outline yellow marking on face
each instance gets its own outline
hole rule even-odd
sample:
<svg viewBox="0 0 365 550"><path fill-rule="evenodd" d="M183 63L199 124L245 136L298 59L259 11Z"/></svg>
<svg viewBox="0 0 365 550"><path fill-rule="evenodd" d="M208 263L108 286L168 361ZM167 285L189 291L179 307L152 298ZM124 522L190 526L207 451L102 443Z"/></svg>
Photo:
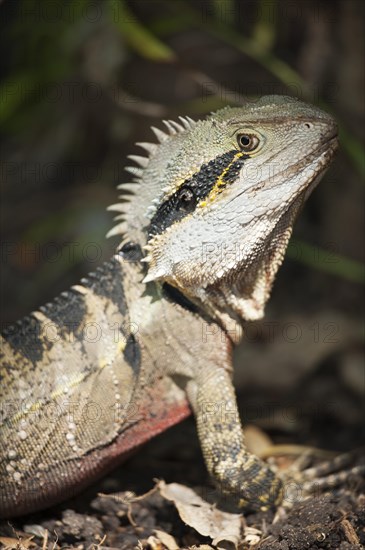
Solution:
<svg viewBox="0 0 365 550"><path fill-rule="evenodd" d="M198 206L203 208L207 206L208 202L213 202L222 190L226 187L227 183L223 178L234 163L240 158L246 154L239 150L234 156L229 164L224 168L219 176L216 181L207 198L201 201Z"/></svg>

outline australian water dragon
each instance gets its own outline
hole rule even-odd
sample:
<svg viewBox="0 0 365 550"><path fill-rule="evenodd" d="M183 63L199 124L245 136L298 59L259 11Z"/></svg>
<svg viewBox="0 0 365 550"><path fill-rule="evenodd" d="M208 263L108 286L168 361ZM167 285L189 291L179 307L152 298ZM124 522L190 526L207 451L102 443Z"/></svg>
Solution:
<svg viewBox="0 0 365 550"><path fill-rule="evenodd" d="M74 287L5 331L1 349L0 515L7 517L40 509L68 497L105 473L146 440L194 412L203 454L210 474L224 492L237 494L240 504L266 510L282 501L282 485L267 465L246 450L231 379L231 346L240 340L242 322L261 318L276 273L281 263L297 213L329 165L337 148L337 128L333 118L319 109L288 97L268 96L239 108L225 108L196 123L189 118L166 122L167 132L154 129L159 144L139 143L148 156L133 156L133 182L121 185L122 199L109 209L118 213L117 224L109 234L122 236L118 254Z"/></svg>

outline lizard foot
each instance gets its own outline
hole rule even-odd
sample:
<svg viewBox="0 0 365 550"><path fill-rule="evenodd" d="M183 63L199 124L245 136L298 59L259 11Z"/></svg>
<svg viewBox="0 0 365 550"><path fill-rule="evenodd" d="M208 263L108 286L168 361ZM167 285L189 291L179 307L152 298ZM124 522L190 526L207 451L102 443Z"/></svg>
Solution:
<svg viewBox="0 0 365 550"><path fill-rule="evenodd" d="M303 454L286 470L277 471L277 476L281 479L284 489L282 505L285 508L290 508L297 502L313 497L329 494L344 485L348 486L352 483L359 484L359 478L365 477L365 465L364 448L332 457L313 466L309 466L315 456L321 456L324 452L313 449L313 451L308 450Z"/></svg>

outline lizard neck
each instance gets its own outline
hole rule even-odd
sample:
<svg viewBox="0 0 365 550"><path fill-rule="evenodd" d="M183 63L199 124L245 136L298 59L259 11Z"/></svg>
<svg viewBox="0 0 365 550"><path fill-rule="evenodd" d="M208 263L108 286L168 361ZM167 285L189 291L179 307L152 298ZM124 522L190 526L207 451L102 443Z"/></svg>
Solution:
<svg viewBox="0 0 365 550"><path fill-rule="evenodd" d="M233 318L228 314L222 315L214 308L193 296L190 296L175 286L168 283L157 282L143 283L142 280L140 284L146 289L142 291L142 296L150 296L154 300L163 300L170 305L177 306L182 316L185 313L191 317L192 313L196 317L200 317L203 323L220 325L227 337L233 344L237 344L242 337L242 328L238 318ZM123 258L124 261L130 263L129 268L134 270L132 267L133 263L135 270L143 276L147 273L147 267L143 260L143 255L141 245L129 241L122 246L119 252L119 256ZM171 326L166 328L170 330Z"/></svg>

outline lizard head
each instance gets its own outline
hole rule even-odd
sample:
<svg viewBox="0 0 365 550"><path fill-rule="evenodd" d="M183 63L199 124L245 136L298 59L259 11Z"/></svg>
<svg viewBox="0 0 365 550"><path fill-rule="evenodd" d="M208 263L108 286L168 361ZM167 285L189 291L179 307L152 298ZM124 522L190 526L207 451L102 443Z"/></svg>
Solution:
<svg viewBox="0 0 365 550"><path fill-rule="evenodd" d="M147 162L132 157L145 167L138 175L141 190L131 198L126 217L127 231L130 238L145 247L148 270L145 282L158 281L172 285L225 325L231 319L255 320L261 317L277 270L282 261L298 211L330 163L337 146L337 127L332 117L319 109L289 97L279 96L267 96L238 108L225 108L196 123L188 119L181 119L181 124L166 122L170 135L156 131L161 145L140 144L147 149L149 145L151 155Z"/></svg>

